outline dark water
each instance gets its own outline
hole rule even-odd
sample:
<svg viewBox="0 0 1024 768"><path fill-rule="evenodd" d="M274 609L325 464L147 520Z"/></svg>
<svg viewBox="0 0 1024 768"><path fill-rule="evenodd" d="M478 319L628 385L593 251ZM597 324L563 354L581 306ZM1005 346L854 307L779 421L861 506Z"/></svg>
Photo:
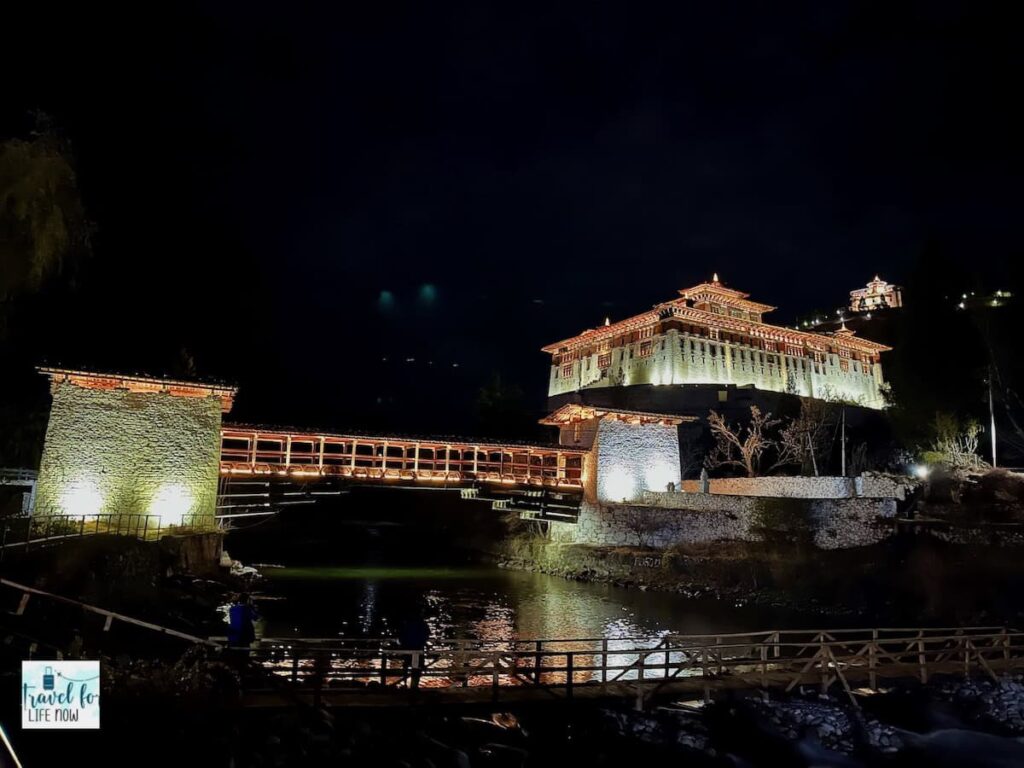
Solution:
<svg viewBox="0 0 1024 768"><path fill-rule="evenodd" d="M471 638L489 642L518 639L617 638L652 638L671 632L700 634L761 629L816 626L821 620L784 611L708 599L695 600L671 593L648 592L565 580L557 577L485 567L388 567L372 566L342 567L327 566L266 569L265 597L259 601L266 637L298 635L309 637L388 637L413 612L422 611L435 638Z"/></svg>

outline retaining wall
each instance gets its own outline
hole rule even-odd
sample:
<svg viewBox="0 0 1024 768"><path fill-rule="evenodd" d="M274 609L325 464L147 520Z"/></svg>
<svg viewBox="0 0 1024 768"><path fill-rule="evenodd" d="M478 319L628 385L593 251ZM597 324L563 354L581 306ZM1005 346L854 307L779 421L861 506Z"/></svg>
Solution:
<svg viewBox="0 0 1024 768"><path fill-rule="evenodd" d="M898 476L869 473L856 477L836 477L770 476L750 478L717 478L709 480L709 494L785 498L828 499L861 497L866 498L892 498L903 500L915 484L913 480ZM699 493L699 480L686 480L680 486L684 493ZM649 501L650 497L645 497L645 503L655 503ZM665 494L676 497L680 494Z"/></svg>
<svg viewBox="0 0 1024 768"><path fill-rule="evenodd" d="M892 534L892 526L883 523L896 515L896 502L892 499L781 499L705 494L678 494L686 498L685 505L671 508L642 505L612 505L583 502L577 524L551 523L549 536L555 541L598 546L648 546L664 548L679 544L701 544L719 541L762 541L774 536L805 537L820 549L842 549L874 544Z"/></svg>

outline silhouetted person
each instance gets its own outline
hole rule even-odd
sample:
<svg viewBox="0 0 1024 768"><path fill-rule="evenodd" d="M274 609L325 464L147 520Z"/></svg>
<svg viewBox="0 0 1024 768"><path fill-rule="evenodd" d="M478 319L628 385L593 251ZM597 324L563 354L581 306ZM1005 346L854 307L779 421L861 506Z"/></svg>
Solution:
<svg viewBox="0 0 1024 768"><path fill-rule="evenodd" d="M399 646L402 651L414 652L403 656L403 666L408 671L411 688L418 688L420 678L423 665L423 653L430 638L430 627L420 613L416 613L403 622L399 629Z"/></svg>
<svg viewBox="0 0 1024 768"><path fill-rule="evenodd" d="M229 646L234 647L249 648L255 640L255 633L254 622L259 617L250 596L246 593L242 593L236 602L230 606L228 613L229 617L228 642Z"/></svg>

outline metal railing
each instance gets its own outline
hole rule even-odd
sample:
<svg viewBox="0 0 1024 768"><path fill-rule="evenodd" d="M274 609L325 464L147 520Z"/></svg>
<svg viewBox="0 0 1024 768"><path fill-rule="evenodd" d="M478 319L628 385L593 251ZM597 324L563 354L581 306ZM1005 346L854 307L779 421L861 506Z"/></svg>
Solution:
<svg viewBox="0 0 1024 768"><path fill-rule="evenodd" d="M36 482L38 478L38 474L35 470L8 468L0 468L0 485L30 485Z"/></svg>
<svg viewBox="0 0 1024 768"><path fill-rule="evenodd" d="M164 534L194 532L211 529L212 525L203 525L191 520L173 525L165 525L161 515L124 513L105 513L94 515L45 514L28 517L16 516L0 519L0 558L5 551L15 548L29 549L34 546L46 546L91 535L102 534L131 537L141 540L159 540Z"/></svg>

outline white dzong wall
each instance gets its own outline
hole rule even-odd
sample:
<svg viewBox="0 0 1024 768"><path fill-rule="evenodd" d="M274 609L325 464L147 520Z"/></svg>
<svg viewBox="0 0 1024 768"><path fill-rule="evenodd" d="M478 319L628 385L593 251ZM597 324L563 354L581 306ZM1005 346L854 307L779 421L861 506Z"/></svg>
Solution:
<svg viewBox="0 0 1024 768"><path fill-rule="evenodd" d="M642 385L730 384L803 396L850 402L875 409L885 407L880 388L883 382L880 364L869 364L858 361L842 361L838 355L829 354L821 364L804 357L767 352L740 344L714 340L673 330L651 337L651 353L641 357L642 340L612 348L610 366L600 369L598 352L574 361L568 373L563 365L551 365L548 397L589 388Z"/></svg>
<svg viewBox="0 0 1024 768"><path fill-rule="evenodd" d="M619 503L639 500L645 491L665 491L669 483L679 486L681 481L678 432L676 426L657 423L647 424L636 424L614 418L605 418L598 421L596 435L590 459L596 466L596 502Z"/></svg>

